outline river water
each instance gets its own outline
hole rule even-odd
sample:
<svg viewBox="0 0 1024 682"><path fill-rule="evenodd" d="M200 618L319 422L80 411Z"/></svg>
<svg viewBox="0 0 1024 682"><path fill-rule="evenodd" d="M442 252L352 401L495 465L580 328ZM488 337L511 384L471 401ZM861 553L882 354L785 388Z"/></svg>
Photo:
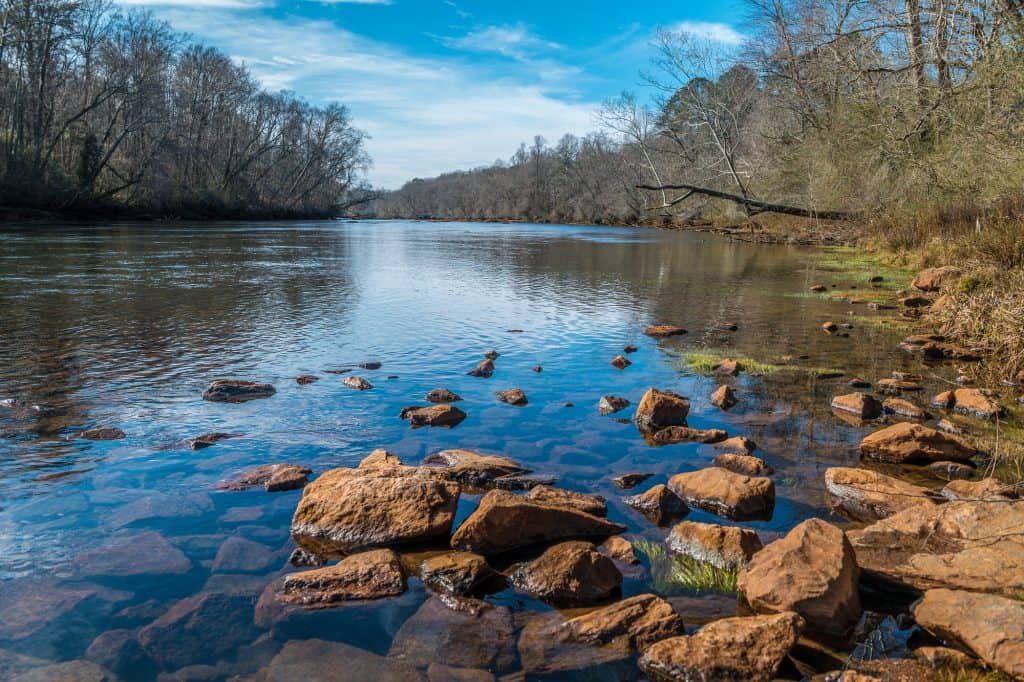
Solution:
<svg viewBox="0 0 1024 682"><path fill-rule="evenodd" d="M308 223L3 228L0 237L0 430L0 677L57 663L73 669L85 656L117 668L123 679L224 679L258 672L287 642L310 639L341 642L384 656L398 641L420 671L439 661L513 674L522 670L513 641L491 642L484 628L425 627L427 593L415 578L401 598L268 619L254 615L264 587L289 569L289 521L301 492L219 492L217 483L251 466L280 461L305 464L315 472L354 465L374 448L387 448L411 464L440 449L459 447L512 457L567 488L606 497L611 519L629 525L628 537L660 541L666 533L623 504L611 476L636 470L655 474L634 493L677 473L708 466L716 451L698 443L651 448L620 415L600 416L595 405L604 393L636 400L652 385L692 398L690 425L751 437L774 470L779 500L771 520L748 523L768 540L810 516L832 517L823 499L823 469L857 462L856 442L867 429L847 424L828 411L828 401L855 373L873 381L911 361L894 348L899 334L883 325L855 324L848 339L821 333L821 322L874 314L861 307L805 295L808 285L823 278L814 251L799 247L755 245L699 234L603 227L333 221ZM744 355L787 367L778 373L730 379L741 402L726 414L707 402L719 380L690 368L690 354ZM658 590L671 597L689 626L734 611L734 598L654 582L646 565L626 577L624 595ZM440 385L461 394L468 418L454 429L410 429L397 412ZM207 403L199 397L210 381L221 376L268 381L278 388L273 398L240 404ZM512 612L515 631L546 606L507 589L488 599ZM382 362L380 370L356 370L375 385L372 391L353 391L334 373L368 360ZM201 451L190 450L185 439L214 430L243 434ZM648 324L683 324L691 333L663 341L641 335ZM490 348L501 354L490 380L465 375ZM122 428L126 439L92 442L73 437L85 428ZM530 399L525 408L501 404L495 391L521 387ZM608 364L628 343L639 347L625 371ZM136 636L154 622L169 624L141 651ZM424 632L450 631L444 642L407 643ZM174 616L213 594L184 624ZM466 496L456 524L472 510L478 498ZM317 374L320 382L300 387L299 374ZM844 378L820 378L831 367L845 371ZM722 521L693 510L690 520Z"/></svg>

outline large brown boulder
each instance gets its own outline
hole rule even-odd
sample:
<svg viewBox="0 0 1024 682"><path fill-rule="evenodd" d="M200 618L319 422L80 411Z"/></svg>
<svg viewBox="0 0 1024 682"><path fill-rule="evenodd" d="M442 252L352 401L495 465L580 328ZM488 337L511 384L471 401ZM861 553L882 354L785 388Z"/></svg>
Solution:
<svg viewBox="0 0 1024 682"><path fill-rule="evenodd" d="M465 412L451 404L444 403L430 406L412 406L402 409L399 415L400 418L408 421L413 429L425 426L448 428L453 428L462 422L467 416Z"/></svg>
<svg viewBox="0 0 1024 682"><path fill-rule="evenodd" d="M774 678L780 665L795 643L802 628L801 618L794 613L783 613L778 615L729 618L715 621L705 626L693 636L679 636L657 642L645 651L639 662L640 669L654 681L735 682L768 682Z"/></svg>
<svg viewBox="0 0 1024 682"><path fill-rule="evenodd" d="M962 272L960 269L954 266L943 266L941 267L928 268L919 272L912 282L912 286L917 289L923 291L937 291L955 285L960 279Z"/></svg>
<svg viewBox="0 0 1024 682"><path fill-rule="evenodd" d="M860 392L855 392L848 394L834 397L831 402L831 408L852 414L863 420L872 420L877 418L882 415L883 407L879 401L871 396Z"/></svg>
<svg viewBox="0 0 1024 682"><path fill-rule="evenodd" d="M549 548L535 560L517 567L510 577L510 581L518 589L551 604L562 606L593 604L607 599L621 587L622 575L610 558L598 552L590 542L570 541L558 544Z"/></svg>
<svg viewBox="0 0 1024 682"><path fill-rule="evenodd" d="M942 505L912 508L891 516L863 529L851 531L849 537L861 568L872 576L923 590L943 587L1016 596L1024 589L1024 502L986 501L952 501Z"/></svg>
<svg viewBox="0 0 1024 682"><path fill-rule="evenodd" d="M322 554L347 554L366 548L405 543L421 542L446 537L450 532L460 492L459 484L432 476L428 472L406 467L363 469L336 469L326 472L305 488L293 517L291 531L297 543L307 549Z"/></svg>
<svg viewBox="0 0 1024 682"><path fill-rule="evenodd" d="M420 566L420 577L425 585L436 592L468 597L473 596L485 591L491 586L497 586L504 582L503 577L490 567L484 557L470 552L452 552L434 556L424 560Z"/></svg>
<svg viewBox="0 0 1024 682"><path fill-rule="evenodd" d="M663 484L658 484L642 493L624 498L622 502L639 511L656 525L662 526L686 515L690 511L688 506L673 492Z"/></svg>
<svg viewBox="0 0 1024 682"><path fill-rule="evenodd" d="M433 474L443 476L470 489L483 489L492 487L497 479L528 473L530 471L511 458L495 455L487 455L464 449L450 449L431 454L424 460L424 464Z"/></svg>
<svg viewBox="0 0 1024 682"><path fill-rule="evenodd" d="M775 488L773 482L767 478L745 476L722 468L714 467L706 469L675 475L668 482L668 488L689 505L698 507L722 516L739 520L769 518L774 508L775 498Z"/></svg>
<svg viewBox="0 0 1024 682"><path fill-rule="evenodd" d="M375 599L402 594L406 588L406 578L397 554L389 549L378 549L352 555L331 566L290 574L284 578L282 600L287 603L312 604L328 604L351 600Z"/></svg>
<svg viewBox="0 0 1024 682"><path fill-rule="evenodd" d="M846 516L855 520L872 521L890 516L905 509L920 506L932 506L936 503L928 495L928 489L867 469L835 467L825 471L825 485L833 506Z"/></svg>
<svg viewBox="0 0 1024 682"><path fill-rule="evenodd" d="M738 584L740 592L754 611L764 613L796 612L810 625L825 632L844 633L858 621L861 611L858 589L859 570L853 549L842 530L820 519L811 519L800 524L784 537L764 547L740 573Z"/></svg>
<svg viewBox="0 0 1024 682"><path fill-rule="evenodd" d="M988 664L1018 679L1024 679L1024 602L993 595L946 589L934 589L926 592L923 597L913 608L913 616L920 626L941 640L967 648Z"/></svg>
<svg viewBox="0 0 1024 682"><path fill-rule="evenodd" d="M960 388L944 392L935 396L932 400L932 405L946 409L951 409L962 414L987 420L996 419L1004 414L1003 408L984 390L973 388Z"/></svg>
<svg viewBox="0 0 1024 682"><path fill-rule="evenodd" d="M275 394L276 390L271 384L244 380L234 380L220 379L212 382L203 393L202 399L213 402L226 402L237 403L255 399L268 398Z"/></svg>
<svg viewBox="0 0 1024 682"><path fill-rule="evenodd" d="M884 462L901 463L921 463L925 464L936 461L948 461L967 462L979 453L975 448L959 437L943 433L923 425L903 422L895 424L867 436L861 441L860 448L862 454L869 458Z"/></svg>
<svg viewBox="0 0 1024 682"><path fill-rule="evenodd" d="M666 544L671 551L725 569L737 569L747 564L757 551L762 550L762 544L756 532L751 529L713 524L685 521L676 525L665 540Z"/></svg>
<svg viewBox="0 0 1024 682"><path fill-rule="evenodd" d="M626 527L572 508L552 505L532 500L501 490L492 490L482 498L478 507L463 523L451 538L451 546L456 549L476 552L485 555L492 555L535 544L577 537L601 537L625 532Z"/></svg>
<svg viewBox="0 0 1024 682"><path fill-rule="evenodd" d="M686 418L688 414L690 405L687 399L672 392L650 388L643 396L634 415L634 421L641 432L652 433L670 426L686 426Z"/></svg>
<svg viewBox="0 0 1024 682"><path fill-rule="evenodd" d="M670 426L645 435L649 443L656 445L664 445L693 442L708 444L721 442L728 438L727 432L721 429L697 429L685 426Z"/></svg>
<svg viewBox="0 0 1024 682"><path fill-rule="evenodd" d="M538 485L530 490L524 497L539 502L556 506L561 506L575 509L590 514L603 517L607 515L607 505L603 497L566 490L544 485Z"/></svg>
<svg viewBox="0 0 1024 682"><path fill-rule="evenodd" d="M683 621L668 602L652 594L645 594L631 597L567 620L557 613L538 616L528 621L519 638L518 647L523 669L529 676L554 675L582 670L591 671L600 668L609 672L607 679L614 679L630 674L629 661L637 652L658 641L685 633Z"/></svg>

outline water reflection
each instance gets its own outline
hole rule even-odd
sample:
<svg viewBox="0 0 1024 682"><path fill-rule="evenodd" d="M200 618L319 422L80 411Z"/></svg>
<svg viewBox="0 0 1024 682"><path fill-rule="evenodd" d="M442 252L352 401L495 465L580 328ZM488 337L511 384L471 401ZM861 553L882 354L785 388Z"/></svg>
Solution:
<svg viewBox="0 0 1024 682"><path fill-rule="evenodd" d="M775 470L779 497L772 520L752 524L768 539L810 515L826 515L820 491L824 467L856 461L855 441L865 430L834 418L826 406L845 379L816 379L814 372L794 371L730 380L741 402L726 414L706 402L718 381L688 370L685 354L700 347L808 368L836 367L874 379L911 361L895 353L893 332L868 326L843 339L822 335L820 323L847 313L848 305L792 295L807 289L806 252L794 247L758 246L672 232L559 226L325 222L267 225L65 227L10 229L0 235L0 399L10 401L0 408L0 578L0 673L89 656L107 664L141 636L164 653L133 668L135 678L202 664L212 680L255 671L292 639L336 639L384 656L411 615L436 618L417 583L401 598L325 611L280 614L258 598L282 572L292 546L287 527L299 493L219 492L215 484L247 466L291 461L321 470L356 463L374 447L386 447L412 463L441 448L465 447L512 456L570 488L606 496L611 519L657 541L665 534L624 503L609 478L632 470L655 473L639 490L710 463L715 450L695 443L651 448L630 425L597 414L597 400L609 392L636 402L650 385L692 397L691 425L750 436ZM461 395L468 418L454 430L409 428L397 412L440 385ZM277 385L274 398L235 405L206 403L198 397L216 377L252 378ZM362 371L376 388L353 392L325 369L348 367L370 358L384 363L379 371ZM511 609L517 632L528 612L547 609L508 590L491 600ZM72 438L83 428L115 425L128 433L125 440L93 443ZM640 334L651 323L683 324L691 334L659 343ZM464 375L490 347L502 352L492 379ZM189 450L185 440L213 430L243 434L200 451ZM495 391L522 387L530 404L518 409L496 402ZM608 365L627 342L640 347L626 371ZM694 597L686 608L708 603L707 617L724 610L720 598ZM651 589L645 578L636 576L623 585L626 596ZM304 372L321 376L316 384L298 386L293 379ZM518 669L502 643L504 669ZM460 505L460 520L476 502L468 497ZM424 643L402 644L422 658ZM715 519L695 510L688 519Z"/></svg>

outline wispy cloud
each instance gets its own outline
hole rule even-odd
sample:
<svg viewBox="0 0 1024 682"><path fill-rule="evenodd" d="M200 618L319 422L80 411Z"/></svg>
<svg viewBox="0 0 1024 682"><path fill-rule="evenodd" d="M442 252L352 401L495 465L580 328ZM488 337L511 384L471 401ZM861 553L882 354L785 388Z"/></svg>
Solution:
<svg viewBox="0 0 1024 682"><path fill-rule="evenodd" d="M444 4L450 6L453 10L460 18L465 19L472 17L471 13L464 10L456 3L452 0L442 0Z"/></svg>
<svg viewBox="0 0 1024 682"><path fill-rule="evenodd" d="M688 33L701 38L729 45L738 45L743 43L746 37L731 26L727 24L719 22L687 21L682 21L671 27L671 31Z"/></svg>
<svg viewBox="0 0 1024 682"><path fill-rule="evenodd" d="M253 9L261 7L265 4L262 0L118 0L118 4L125 5L163 7L185 7L202 9L207 8L234 9Z"/></svg>
<svg viewBox="0 0 1024 682"><path fill-rule="evenodd" d="M483 53L496 53L511 58L523 60L536 58L543 52L562 49L562 46L554 42L545 40L533 34L527 26L521 23L513 25L497 26L490 26L475 30L460 38L446 38L442 41L452 48Z"/></svg>
<svg viewBox="0 0 1024 682"><path fill-rule="evenodd" d="M394 0L313 0L325 4L356 4L379 5L390 5L394 4Z"/></svg>

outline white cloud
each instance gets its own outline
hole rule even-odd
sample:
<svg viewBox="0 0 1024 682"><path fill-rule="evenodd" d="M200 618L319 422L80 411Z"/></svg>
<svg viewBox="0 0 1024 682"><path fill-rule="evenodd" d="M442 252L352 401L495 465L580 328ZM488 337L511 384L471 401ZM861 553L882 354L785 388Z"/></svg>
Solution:
<svg viewBox="0 0 1024 682"><path fill-rule="evenodd" d="M329 22L289 17L278 19L220 9L198 13L176 8L159 10L174 26L222 48L235 59L246 63L270 90L291 89L314 102L338 101L350 107L356 124L373 136L366 146L375 163L369 177L374 183L393 189L411 178L432 176L449 170L478 166L511 156L520 143L540 134L553 142L566 132L581 134L592 129L592 113L598 104L578 101L559 79L574 72L570 69L539 74L535 66L514 61L515 69L498 74L494 68L483 71L460 59L417 58L395 48L360 37Z"/></svg>
<svg viewBox="0 0 1024 682"><path fill-rule="evenodd" d="M683 21L674 25L671 29L676 32L688 33L705 39L729 45L738 45L743 43L746 37L728 24L717 22L689 21Z"/></svg>
<svg viewBox="0 0 1024 682"><path fill-rule="evenodd" d="M535 58L539 52L561 49L562 45L536 37L523 23L509 26L490 26L476 30L460 38L447 38L442 41L451 47L475 52L494 53L513 58L523 60Z"/></svg>
<svg viewBox="0 0 1024 682"><path fill-rule="evenodd" d="M314 0L323 4L360 4L383 5L393 5L393 0Z"/></svg>

